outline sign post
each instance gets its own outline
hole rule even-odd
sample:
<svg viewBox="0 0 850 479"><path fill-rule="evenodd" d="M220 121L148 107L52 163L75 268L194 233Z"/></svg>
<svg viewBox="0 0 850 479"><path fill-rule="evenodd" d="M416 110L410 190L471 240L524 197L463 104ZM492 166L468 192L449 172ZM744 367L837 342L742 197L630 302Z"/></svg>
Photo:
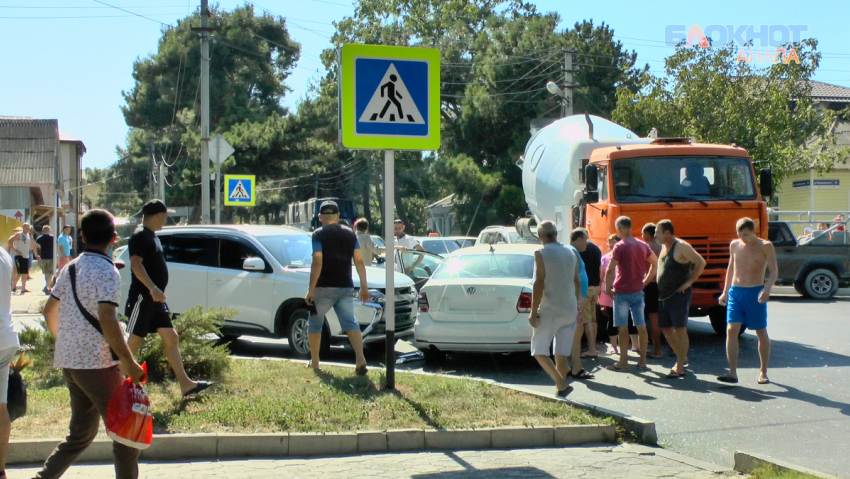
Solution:
<svg viewBox="0 0 850 479"><path fill-rule="evenodd" d="M386 335L386 390L395 389L395 346L394 216L394 163L396 150L419 151L439 150L440 144L440 52L434 49L370 45L348 44L342 47L340 57L340 140L345 149L384 150L384 182L385 208L382 214L386 246L386 299L384 312Z"/></svg>
<svg viewBox="0 0 850 479"><path fill-rule="evenodd" d="M221 164L236 151L231 146L219 133L210 141L209 145L210 159L215 165L215 179L216 183L215 200L215 224L220 224L221 218Z"/></svg>

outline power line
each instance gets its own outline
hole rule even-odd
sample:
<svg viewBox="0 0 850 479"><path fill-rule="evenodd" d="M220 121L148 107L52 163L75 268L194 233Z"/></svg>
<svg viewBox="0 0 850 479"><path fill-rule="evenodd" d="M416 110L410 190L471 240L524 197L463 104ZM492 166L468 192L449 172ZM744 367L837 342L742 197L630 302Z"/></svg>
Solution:
<svg viewBox="0 0 850 479"><path fill-rule="evenodd" d="M169 27L173 27L173 25L165 23L159 21L144 15L133 12L129 10L106 3L100 0L92 0L95 2L130 14L159 24L165 26Z"/></svg>
<svg viewBox="0 0 850 479"><path fill-rule="evenodd" d="M86 19L109 18L122 18L131 17L135 15L79 15L77 16L0 16L0 20L9 20L13 19L18 20L39 20L62 19ZM171 16L171 14L152 14L150 15L167 16ZM148 19L155 21L157 21L149 18Z"/></svg>

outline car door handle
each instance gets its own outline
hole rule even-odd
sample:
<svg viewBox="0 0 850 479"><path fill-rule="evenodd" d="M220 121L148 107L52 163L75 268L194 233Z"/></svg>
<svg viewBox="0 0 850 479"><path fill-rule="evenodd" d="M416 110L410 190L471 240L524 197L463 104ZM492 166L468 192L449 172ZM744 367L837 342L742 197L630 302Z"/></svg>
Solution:
<svg viewBox="0 0 850 479"><path fill-rule="evenodd" d="M209 282L216 284L223 284L224 281L220 279L214 279Z"/></svg>

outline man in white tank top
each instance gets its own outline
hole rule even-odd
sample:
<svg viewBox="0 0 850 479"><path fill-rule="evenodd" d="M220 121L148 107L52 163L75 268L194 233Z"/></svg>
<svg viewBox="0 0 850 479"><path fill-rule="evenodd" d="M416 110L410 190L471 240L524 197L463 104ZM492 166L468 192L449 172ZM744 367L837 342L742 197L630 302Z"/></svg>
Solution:
<svg viewBox="0 0 850 479"><path fill-rule="evenodd" d="M583 300L581 296L578 257L573 251L557 241L557 229L552 221L544 221L538 227L538 232L543 248L535 252L535 266L531 312L529 316L529 321L533 329L531 344L531 353L556 384L556 395L564 396L572 389L566 378L570 371L569 360L577 321L578 309ZM550 358L550 349L554 339L555 364Z"/></svg>

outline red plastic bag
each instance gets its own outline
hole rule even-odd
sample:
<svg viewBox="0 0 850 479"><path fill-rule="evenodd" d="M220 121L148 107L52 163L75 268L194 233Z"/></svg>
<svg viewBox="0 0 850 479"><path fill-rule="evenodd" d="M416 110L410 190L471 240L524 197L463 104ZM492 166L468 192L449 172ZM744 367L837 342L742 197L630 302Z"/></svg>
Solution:
<svg viewBox="0 0 850 479"><path fill-rule="evenodd" d="M106 422L106 431L108 436L117 442L136 449L145 449L150 446L152 439L152 418L150 402L144 388L140 385L135 385L131 379L127 378L113 396L108 406ZM145 384L147 376L146 364L142 363L142 367L146 372L141 382Z"/></svg>

